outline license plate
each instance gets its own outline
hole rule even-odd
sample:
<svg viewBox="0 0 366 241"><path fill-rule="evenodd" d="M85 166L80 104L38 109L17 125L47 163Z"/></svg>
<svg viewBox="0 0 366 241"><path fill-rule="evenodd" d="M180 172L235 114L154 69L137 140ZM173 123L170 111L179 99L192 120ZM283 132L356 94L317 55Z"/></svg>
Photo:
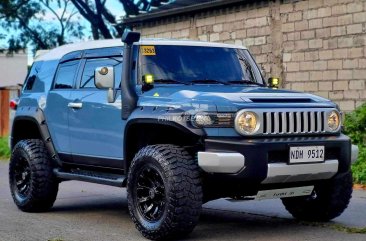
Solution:
<svg viewBox="0 0 366 241"><path fill-rule="evenodd" d="M291 164L296 163L304 163L319 162L323 162L324 160L325 150L324 146L298 146L294 147L290 147L289 159L289 163Z"/></svg>
<svg viewBox="0 0 366 241"><path fill-rule="evenodd" d="M303 187L287 188L283 189L263 190L258 192L256 196L255 200L274 199L290 197L303 196L310 196L314 188L314 186L305 186Z"/></svg>

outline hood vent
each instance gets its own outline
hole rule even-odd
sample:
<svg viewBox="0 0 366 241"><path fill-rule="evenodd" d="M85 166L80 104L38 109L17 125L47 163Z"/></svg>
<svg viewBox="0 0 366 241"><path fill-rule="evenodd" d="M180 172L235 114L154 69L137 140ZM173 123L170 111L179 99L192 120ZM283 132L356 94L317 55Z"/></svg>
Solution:
<svg viewBox="0 0 366 241"><path fill-rule="evenodd" d="M256 103L309 103L313 102L313 100L309 98L249 98L250 101Z"/></svg>

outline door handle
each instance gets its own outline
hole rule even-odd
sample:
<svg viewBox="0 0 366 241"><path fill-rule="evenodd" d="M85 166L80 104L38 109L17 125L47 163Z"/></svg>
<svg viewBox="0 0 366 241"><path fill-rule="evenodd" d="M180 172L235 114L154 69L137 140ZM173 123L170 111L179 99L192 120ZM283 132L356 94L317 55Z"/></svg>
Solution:
<svg viewBox="0 0 366 241"><path fill-rule="evenodd" d="M81 104L83 103L78 102L80 103L71 102L69 103L68 104L69 109L70 108L77 109L81 109L83 105Z"/></svg>

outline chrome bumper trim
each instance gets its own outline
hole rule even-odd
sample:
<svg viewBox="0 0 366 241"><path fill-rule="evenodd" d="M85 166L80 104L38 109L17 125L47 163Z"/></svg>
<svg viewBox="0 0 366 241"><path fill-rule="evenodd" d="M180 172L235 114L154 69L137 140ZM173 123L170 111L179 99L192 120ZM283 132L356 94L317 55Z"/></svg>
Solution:
<svg viewBox="0 0 366 241"><path fill-rule="evenodd" d="M323 179L328 179L332 177L337 173L339 164L338 160L329 160L322 163L317 163L299 164L289 165L285 163L274 163L268 164L268 171L267 178L262 182L263 184L274 183L282 183L302 181L318 180Z"/></svg>
<svg viewBox="0 0 366 241"><path fill-rule="evenodd" d="M359 149L357 145L352 145L351 148L351 162L352 164L356 162L358 157Z"/></svg>
<svg viewBox="0 0 366 241"><path fill-rule="evenodd" d="M205 171L211 173L236 173L243 169L245 165L245 158L242 154L238 153L226 153L206 152L198 152L198 163L201 168Z"/></svg>

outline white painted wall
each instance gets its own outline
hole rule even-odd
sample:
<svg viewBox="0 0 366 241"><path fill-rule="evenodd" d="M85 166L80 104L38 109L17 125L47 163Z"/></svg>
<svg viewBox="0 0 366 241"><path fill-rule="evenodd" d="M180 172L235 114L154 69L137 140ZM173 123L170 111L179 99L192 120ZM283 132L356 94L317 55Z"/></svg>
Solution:
<svg viewBox="0 0 366 241"><path fill-rule="evenodd" d="M5 53L1 53L0 56L0 88L5 87L17 86L19 84L23 84L24 81L27 74L27 64L28 60L27 56L26 51L24 53L20 52L11 56L7 57Z"/></svg>

